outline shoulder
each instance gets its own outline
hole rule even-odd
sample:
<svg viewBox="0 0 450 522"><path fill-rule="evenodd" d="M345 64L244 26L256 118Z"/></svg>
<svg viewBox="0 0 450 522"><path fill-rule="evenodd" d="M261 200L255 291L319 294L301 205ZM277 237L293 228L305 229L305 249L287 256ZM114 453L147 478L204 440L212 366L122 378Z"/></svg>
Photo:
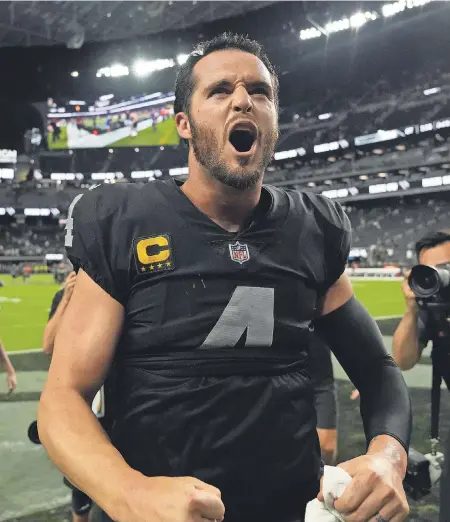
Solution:
<svg viewBox="0 0 450 522"><path fill-rule="evenodd" d="M308 215L313 219L320 228L332 228L347 231L351 230L350 222L342 207L339 203L328 198L322 195L316 194L312 192L306 192L270 186L270 190L274 193L283 194L290 200L290 205L299 215L304 217Z"/></svg>
<svg viewBox="0 0 450 522"><path fill-rule="evenodd" d="M158 180L146 183L131 183L103 184L95 186L89 190L75 197L71 204L72 210L71 214L77 221L90 222L106 222L119 221L123 223L128 220L132 220L141 216L153 207L152 203L160 195L161 181Z"/></svg>
<svg viewBox="0 0 450 522"><path fill-rule="evenodd" d="M81 218L88 220L92 218L106 217L118 211L127 201L132 193L131 184L107 184L95 185L88 190L76 196L71 204L74 214Z"/></svg>

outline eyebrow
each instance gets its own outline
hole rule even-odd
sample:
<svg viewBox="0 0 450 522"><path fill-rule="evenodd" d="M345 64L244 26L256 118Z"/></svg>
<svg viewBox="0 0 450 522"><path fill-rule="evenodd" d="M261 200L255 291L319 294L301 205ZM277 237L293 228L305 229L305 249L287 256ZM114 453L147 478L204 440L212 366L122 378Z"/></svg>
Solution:
<svg viewBox="0 0 450 522"><path fill-rule="evenodd" d="M247 88L251 89L260 88L264 88L269 94L273 94L273 88L270 84L265 81L255 81L253 82L246 82ZM210 91L222 87L229 87L233 84L229 80L223 79L211 84L207 86L205 90Z"/></svg>

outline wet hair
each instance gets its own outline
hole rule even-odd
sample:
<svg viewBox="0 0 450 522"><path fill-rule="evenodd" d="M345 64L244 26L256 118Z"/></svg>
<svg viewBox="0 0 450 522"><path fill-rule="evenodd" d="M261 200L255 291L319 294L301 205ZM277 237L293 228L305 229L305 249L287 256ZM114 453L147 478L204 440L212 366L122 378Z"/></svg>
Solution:
<svg viewBox="0 0 450 522"><path fill-rule="evenodd" d="M415 245L415 251L418 259L423 250L435 247L446 242L450 242L450 229L444 229L439 231L428 234L419 240Z"/></svg>
<svg viewBox="0 0 450 522"><path fill-rule="evenodd" d="M210 40L199 43L191 53L185 63L179 68L176 79L175 86L175 99L174 108L175 114L181 112L189 113L191 97L195 87L195 78L193 72L194 67L201 59L214 52L225 50L234 49L249 53L259 58L268 70L271 76L276 106L278 107L278 95L279 83L276 71L265 52L262 46L256 41L250 39L243 35L229 33L225 32Z"/></svg>

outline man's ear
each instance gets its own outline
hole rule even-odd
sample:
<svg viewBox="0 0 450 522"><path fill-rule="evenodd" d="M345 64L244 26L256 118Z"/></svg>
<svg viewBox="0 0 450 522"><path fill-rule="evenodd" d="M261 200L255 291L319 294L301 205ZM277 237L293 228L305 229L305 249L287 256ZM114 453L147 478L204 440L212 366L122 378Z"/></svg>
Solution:
<svg viewBox="0 0 450 522"><path fill-rule="evenodd" d="M181 139L190 140L192 137L191 129L189 121L187 114L183 112L178 112L175 117L175 121L177 128L178 133Z"/></svg>

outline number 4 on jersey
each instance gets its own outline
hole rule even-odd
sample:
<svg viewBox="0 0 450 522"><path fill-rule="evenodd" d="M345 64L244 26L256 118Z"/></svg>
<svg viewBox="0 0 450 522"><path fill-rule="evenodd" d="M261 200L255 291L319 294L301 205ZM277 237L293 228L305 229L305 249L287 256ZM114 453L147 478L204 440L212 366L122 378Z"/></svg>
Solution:
<svg viewBox="0 0 450 522"><path fill-rule="evenodd" d="M74 208L76 204L81 198L84 194L78 194L74 199L70 205L68 211L66 226L65 228L66 232L64 240L64 247L72 247L73 239L73 233L72 235L73 227L73 220L72 215Z"/></svg>
<svg viewBox="0 0 450 522"><path fill-rule="evenodd" d="M270 347L273 341L274 321L274 288L249 287L241 286L235 289L228 304L215 325L200 348L221 348L234 347L247 330L245 347Z"/></svg>

